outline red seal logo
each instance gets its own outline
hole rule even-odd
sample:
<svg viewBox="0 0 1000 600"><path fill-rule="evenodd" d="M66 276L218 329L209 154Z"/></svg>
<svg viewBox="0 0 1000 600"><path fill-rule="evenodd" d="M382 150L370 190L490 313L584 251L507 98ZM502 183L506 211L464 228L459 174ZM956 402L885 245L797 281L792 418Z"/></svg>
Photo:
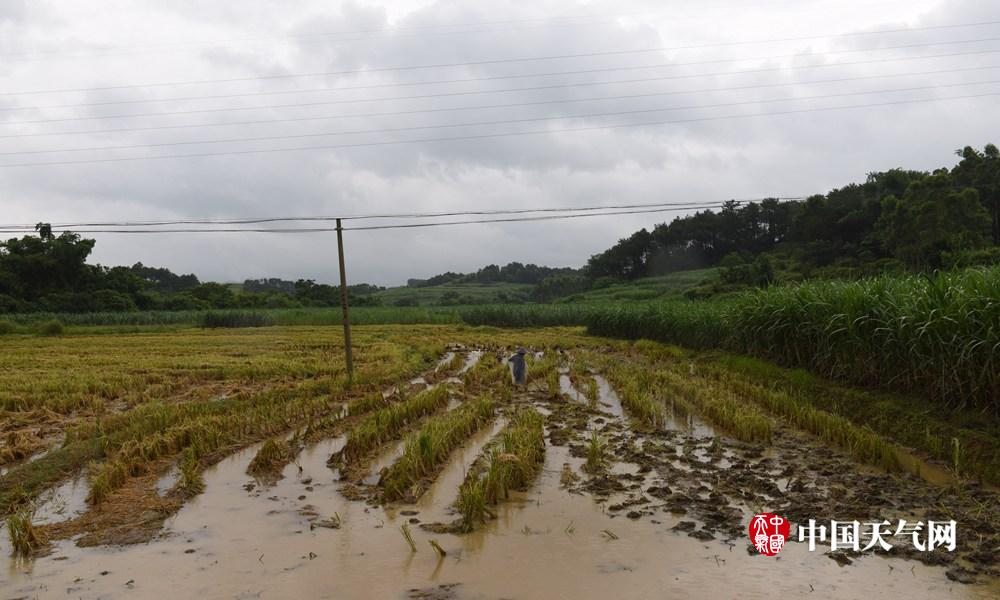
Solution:
<svg viewBox="0 0 1000 600"><path fill-rule="evenodd" d="M758 553L768 556L776 556L783 547L790 533L790 524L786 518L772 513L762 513L754 516L751 520L749 526L749 537Z"/></svg>

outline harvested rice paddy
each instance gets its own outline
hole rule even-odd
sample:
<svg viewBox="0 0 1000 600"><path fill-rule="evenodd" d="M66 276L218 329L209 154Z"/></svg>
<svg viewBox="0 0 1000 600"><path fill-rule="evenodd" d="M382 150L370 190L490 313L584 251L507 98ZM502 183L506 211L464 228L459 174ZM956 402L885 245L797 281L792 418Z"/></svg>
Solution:
<svg viewBox="0 0 1000 600"><path fill-rule="evenodd" d="M935 456L855 420L841 408L868 397L886 404L886 415L907 400L802 377L759 360L586 335L581 328L549 328L530 331L456 325L373 325L354 328L356 373L350 381L343 369L342 339L338 328L293 326L116 334L82 333L46 338L13 335L0 339L0 553L0 597L272 597L399 598L715 597L792 595L990 598L999 594L996 432L960 419L926 428L926 446L942 448ZM836 552L791 541L777 560L756 554L746 532L751 516L764 511L785 515L797 526L809 520L957 520L956 551L919 552L900 540L891 552ZM529 349L528 385L513 386L505 359L518 346Z"/></svg>

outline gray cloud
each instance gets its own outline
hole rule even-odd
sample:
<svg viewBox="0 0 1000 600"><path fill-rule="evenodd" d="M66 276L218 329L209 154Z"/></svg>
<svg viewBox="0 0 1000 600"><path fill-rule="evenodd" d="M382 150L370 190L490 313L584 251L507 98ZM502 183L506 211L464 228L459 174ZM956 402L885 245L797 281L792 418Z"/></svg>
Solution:
<svg viewBox="0 0 1000 600"><path fill-rule="evenodd" d="M0 163L271 149L541 131L547 134L303 151L25 168L0 168L0 222L338 214L669 201L711 202L736 197L810 194L862 179L868 171L898 167L929 169L952 163L951 150L967 144L984 145L1000 123L990 98L769 116L763 113L1000 91L1000 84L968 85L1000 77L994 69L901 77L897 74L993 65L998 58L989 54L826 67L816 65L1000 48L996 42L890 50L899 45L995 37L997 26L733 45L711 44L997 20L987 3L967 2L685 2L668 11L660 3L472 2L297 3L295 12L277 1L251 0L242 3L150 2L110 15L89 3L4 3L0 18L4 51L16 53L0 64L5 89L14 91L361 70L343 75L0 97L0 135L182 125L199 127L66 136L0 138L0 152L149 144L421 127L427 129L134 149L2 156ZM669 213L538 223L348 233L350 279L384 283L513 260L574 267L636 229L673 218ZM99 236L95 258L105 264L148 263L219 280L273 276L336 279L334 235L207 235ZM658 48L675 50L540 61L500 62L429 69L377 70L389 67ZM208 113L13 125L15 121L222 108ZM622 70L447 84L407 85L432 80L494 77L587 69ZM963 87L790 101L800 97L952 84ZM347 87L379 87L195 100L182 97ZM512 88L657 78L653 81L504 92ZM132 100L152 102L75 108L1 109ZM465 91L490 93L401 100L372 99ZM285 123L225 125L236 121L338 116ZM544 101L531 106L452 111L438 109ZM679 110L560 119L554 117L667 108ZM608 15L645 13L548 21L517 21L555 15ZM527 119L533 121L434 129L436 125ZM236 109L308 102L339 102L321 106ZM670 119L684 122L654 126L601 128ZM361 117L352 114L427 110L438 112ZM665 95L597 100L584 99L653 93ZM719 74L750 69L776 69L761 73ZM870 77L836 84L816 80Z"/></svg>

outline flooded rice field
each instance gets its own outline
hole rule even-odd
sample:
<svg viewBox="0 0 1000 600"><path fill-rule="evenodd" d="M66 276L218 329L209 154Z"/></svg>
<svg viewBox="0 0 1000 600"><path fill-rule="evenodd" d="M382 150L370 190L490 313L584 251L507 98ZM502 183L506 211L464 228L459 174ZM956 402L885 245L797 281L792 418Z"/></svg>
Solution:
<svg viewBox="0 0 1000 600"><path fill-rule="evenodd" d="M925 464L920 476L860 466L847 453L791 427L777 427L768 444L739 441L696 414L669 411L654 424L638 422L601 369L578 367L565 355L566 366L497 398L495 416L479 426L418 480L406 501L383 501L385 479L416 442L415 422L359 460L344 459L350 434L361 429L344 410L341 424L322 434L285 436L300 449L267 482L246 474L263 444L249 445L203 469L203 489L170 513L151 539L124 545L77 546L79 535L53 541L48 552L32 558L6 558L0 574L0 598L278 598L708 598L839 597L1000 598L996 567L996 492L971 484L962 490L942 487L941 472ZM809 549L794 536L776 558L759 555L748 541L750 517L763 510L783 514L798 526L806 521L956 518L960 536L980 535L979 544L951 553L918 553L903 543L878 554ZM508 490L480 525L465 527L459 505L460 489L510 429L519 411L535 411L544 417L544 453L530 486ZM440 386L448 392L431 419L459 418L472 403L472 388L484 384L475 374L502 365L492 351L455 346L432 371L382 395L390 407ZM43 497L33 517L37 526L73 520L87 510L87 477L70 479ZM170 498L185 477L174 463L152 479L156 497ZM6 527L0 535L0 554L13 554ZM496 450L492 460L517 460Z"/></svg>

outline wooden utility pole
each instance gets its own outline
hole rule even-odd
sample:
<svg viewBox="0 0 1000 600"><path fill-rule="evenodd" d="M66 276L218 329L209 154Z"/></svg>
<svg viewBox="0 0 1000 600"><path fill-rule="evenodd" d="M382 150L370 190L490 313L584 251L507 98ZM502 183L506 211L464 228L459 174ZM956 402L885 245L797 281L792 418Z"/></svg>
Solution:
<svg viewBox="0 0 1000 600"><path fill-rule="evenodd" d="M346 274L341 219L337 218L336 223L339 262L340 280L341 301L343 316L344 339L346 362L349 381L353 378L353 362L351 340L348 306L348 298Z"/></svg>

